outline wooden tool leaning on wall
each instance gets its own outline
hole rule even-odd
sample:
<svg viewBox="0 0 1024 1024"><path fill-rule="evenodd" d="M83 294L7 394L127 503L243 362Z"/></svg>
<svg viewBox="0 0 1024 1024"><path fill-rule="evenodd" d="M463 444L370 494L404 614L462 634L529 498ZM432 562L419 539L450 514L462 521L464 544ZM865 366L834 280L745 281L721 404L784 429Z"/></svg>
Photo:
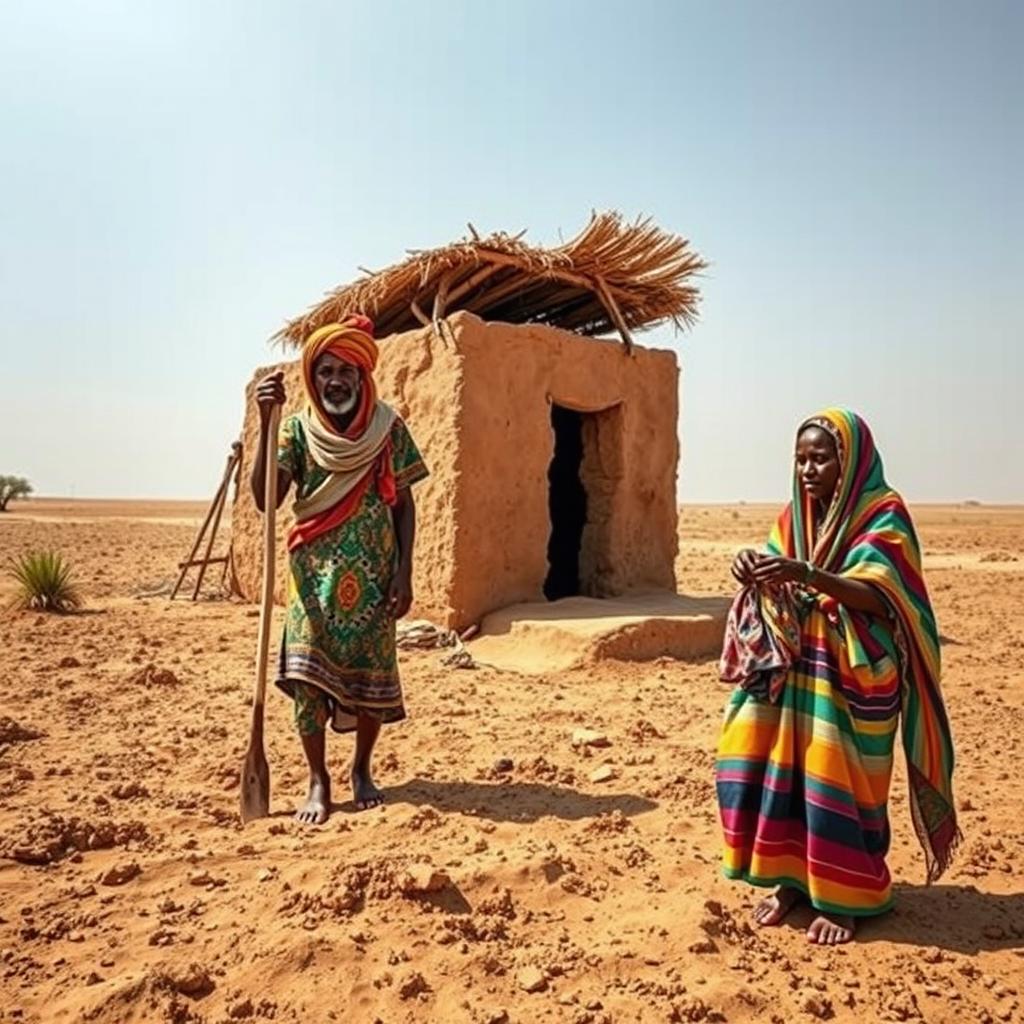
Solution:
<svg viewBox="0 0 1024 1024"><path fill-rule="evenodd" d="M231 564L232 555L230 544L226 555L213 557L212 550L218 529L232 476L234 476L236 492L241 465L242 447L241 442L235 441L232 445L223 476L190 552L187 558L178 564L180 574L170 596L172 601L181 587L190 568L198 566L199 572L191 598L194 602L198 597L207 566L211 564L223 564L221 580L222 587ZM197 559L196 555L213 520L203 557Z"/></svg>

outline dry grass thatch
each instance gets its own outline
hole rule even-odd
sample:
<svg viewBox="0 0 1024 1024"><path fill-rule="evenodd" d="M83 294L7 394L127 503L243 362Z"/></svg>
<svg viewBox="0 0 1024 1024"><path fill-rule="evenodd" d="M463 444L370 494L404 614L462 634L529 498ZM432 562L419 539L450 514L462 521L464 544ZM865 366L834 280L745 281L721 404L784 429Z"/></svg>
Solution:
<svg viewBox="0 0 1024 1024"><path fill-rule="evenodd" d="M463 308L487 320L514 323L542 323L593 336L618 331L628 349L632 347L631 331L671 320L678 329L690 326L696 320L699 291L691 281L707 265L684 238L664 232L647 219L627 224L617 212L594 213L586 229L565 245L548 249L529 246L516 236L499 233L481 239L470 224L471 237L435 250L411 250L407 260L337 289L304 315L289 322L273 339L296 347L318 326L358 311L374 319L379 337L433 323L439 327L444 314Z"/></svg>

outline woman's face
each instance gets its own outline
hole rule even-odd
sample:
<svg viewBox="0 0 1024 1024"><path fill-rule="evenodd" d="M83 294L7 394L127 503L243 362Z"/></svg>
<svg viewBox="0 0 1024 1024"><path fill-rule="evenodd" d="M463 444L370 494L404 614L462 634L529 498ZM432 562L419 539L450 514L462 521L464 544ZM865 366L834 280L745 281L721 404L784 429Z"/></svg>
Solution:
<svg viewBox="0 0 1024 1024"><path fill-rule="evenodd" d="M841 466L835 442L827 431L817 426L808 426L802 430L797 440L795 456L797 473L802 487L811 498L826 505L831 501L839 478Z"/></svg>

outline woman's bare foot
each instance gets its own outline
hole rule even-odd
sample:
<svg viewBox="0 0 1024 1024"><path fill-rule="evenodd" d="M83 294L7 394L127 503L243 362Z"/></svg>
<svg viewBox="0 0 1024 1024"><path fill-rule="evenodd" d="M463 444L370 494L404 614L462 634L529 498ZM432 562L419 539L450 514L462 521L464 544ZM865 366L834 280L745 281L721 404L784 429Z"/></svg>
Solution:
<svg viewBox="0 0 1024 1024"><path fill-rule="evenodd" d="M353 767L351 775L353 797L356 809L362 811L382 805L384 801L384 794L375 786L368 768L362 769Z"/></svg>
<svg viewBox="0 0 1024 1024"><path fill-rule="evenodd" d="M306 803L295 813L295 819L303 824L312 825L321 825L326 821L330 813L330 779L328 775L311 776L308 796Z"/></svg>
<svg viewBox="0 0 1024 1024"><path fill-rule="evenodd" d="M811 924L807 932L808 941L822 945L834 945L847 943L854 937L855 923L853 917L845 915L819 914Z"/></svg>
<svg viewBox="0 0 1024 1024"><path fill-rule="evenodd" d="M776 892L759 903L754 911L754 921L761 926L776 926L785 918L790 911L802 898L802 892L795 888L781 885Z"/></svg>

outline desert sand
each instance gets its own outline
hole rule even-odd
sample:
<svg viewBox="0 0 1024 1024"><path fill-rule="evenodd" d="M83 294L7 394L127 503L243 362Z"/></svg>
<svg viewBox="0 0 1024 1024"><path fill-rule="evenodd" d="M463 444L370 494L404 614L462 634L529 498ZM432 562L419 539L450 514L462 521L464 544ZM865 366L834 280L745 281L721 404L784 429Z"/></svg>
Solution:
<svg viewBox="0 0 1024 1024"><path fill-rule="evenodd" d="M434 650L402 655L409 720L385 730L378 749L377 780L388 792L386 808L356 814L343 786L350 739L328 741L339 804L326 826L312 831L291 821L306 779L286 700L274 690L267 709L273 816L244 827L238 821L238 775L247 738L257 610L216 594L217 571L199 603L165 598L204 510L198 503L50 501L17 502L0 520L0 554L54 546L71 559L87 601L84 612L66 617L28 613L0 616L0 1016L6 1022L442 1021L487 1022L881 1021L1010 1021L1024 1019L1024 885L1024 798L1019 775L1023 751L1024 509L964 505L915 509L944 644L944 688L957 743L957 790L965 841L950 873L929 889L909 818L901 764L892 791L897 910L863 925L854 945L827 950L807 945L805 909L776 929L755 931L748 923L756 892L720 878L712 769L718 722L727 694L713 661L596 662L583 668L532 675L445 667ZM683 591L694 596L728 593L731 555L740 545L761 542L776 509L746 506L683 508L677 573ZM604 734L604 745L572 744L580 728ZM13 590L4 576L0 601Z"/></svg>

